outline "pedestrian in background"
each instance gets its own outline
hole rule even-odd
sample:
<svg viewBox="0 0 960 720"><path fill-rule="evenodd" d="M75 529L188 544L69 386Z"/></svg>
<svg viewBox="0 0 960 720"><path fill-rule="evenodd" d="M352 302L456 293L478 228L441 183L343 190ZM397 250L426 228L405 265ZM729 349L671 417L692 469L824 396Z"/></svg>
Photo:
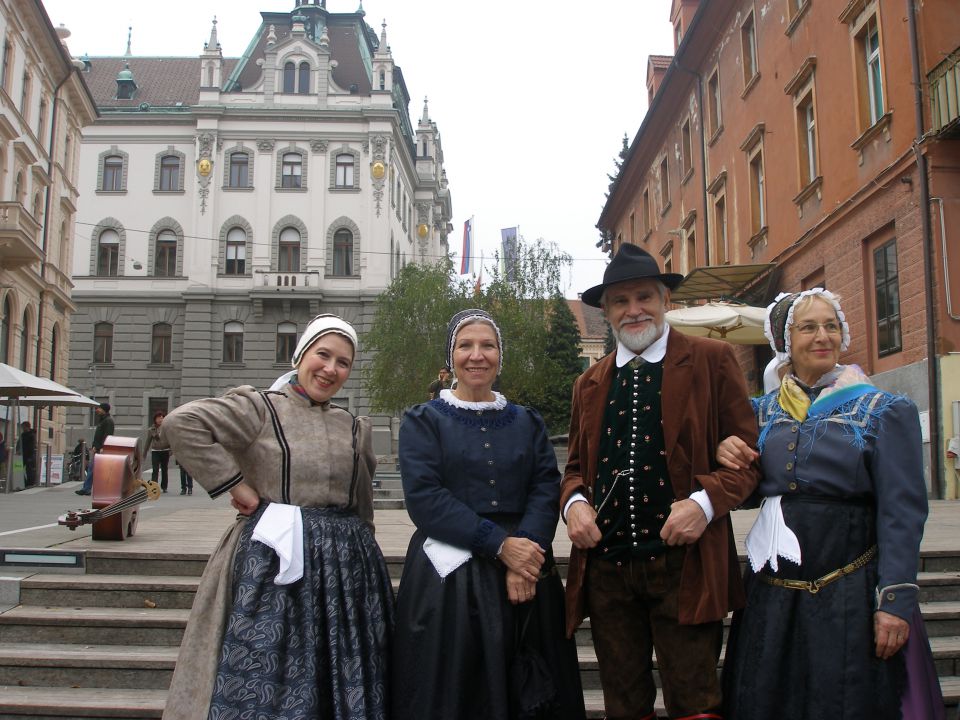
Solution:
<svg viewBox="0 0 960 720"><path fill-rule="evenodd" d="M114 421L110 414L111 406L109 402L103 402L97 408L95 413L97 421L90 453L90 459L87 469L87 473L82 487L74 492L79 495L90 495L92 490L94 468L96 456L102 449L107 437L114 433Z"/></svg>
<svg viewBox="0 0 960 720"><path fill-rule="evenodd" d="M162 492L166 494L168 486L168 467L170 455L169 444L162 435L161 428L165 415L164 411L158 411L153 414L152 423L147 432L148 437L147 444L151 452L152 476L153 481L159 482Z"/></svg>
<svg viewBox="0 0 960 720"><path fill-rule="evenodd" d="M428 394L430 400L436 399L439 395L441 390L449 388L452 376L450 367L446 365L439 370L437 379L431 382L428 388Z"/></svg>
<svg viewBox="0 0 960 720"><path fill-rule="evenodd" d="M175 461L179 469L181 488L180 495L192 495L193 485L193 479L177 458Z"/></svg>
<svg viewBox="0 0 960 720"><path fill-rule="evenodd" d="M17 443L21 454L24 467L24 473L25 487L33 486L36 482L36 432L28 421L21 422L21 432Z"/></svg>

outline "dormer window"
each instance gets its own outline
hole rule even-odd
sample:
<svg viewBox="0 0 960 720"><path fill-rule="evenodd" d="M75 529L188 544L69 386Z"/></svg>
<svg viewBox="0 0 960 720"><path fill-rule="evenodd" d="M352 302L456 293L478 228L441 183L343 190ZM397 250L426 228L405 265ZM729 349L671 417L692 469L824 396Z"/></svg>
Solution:
<svg viewBox="0 0 960 720"><path fill-rule="evenodd" d="M283 72L283 80L282 85L284 94L310 94L310 77L311 71L309 63L305 61L300 62L299 65L291 61L284 63Z"/></svg>

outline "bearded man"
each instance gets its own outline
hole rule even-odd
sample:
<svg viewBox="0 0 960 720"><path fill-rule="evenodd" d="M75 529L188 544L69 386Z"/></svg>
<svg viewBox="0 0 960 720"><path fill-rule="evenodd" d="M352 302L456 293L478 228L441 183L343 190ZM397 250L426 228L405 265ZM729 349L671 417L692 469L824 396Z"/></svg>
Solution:
<svg viewBox="0 0 960 720"><path fill-rule="evenodd" d="M617 349L579 377L574 385L568 459L561 487L561 506L573 546L566 588L567 634L571 635L587 615L590 619L608 720L653 720L656 694L652 655L655 648L665 703L670 719L720 719L721 698L716 669L722 643L722 621L728 611L742 607L744 599L729 513L752 493L760 476L756 463L739 471L722 468L715 462L717 443L734 434L755 448L757 430L743 374L729 345L721 341L692 337L671 330L665 321L666 306L682 275L661 272L654 257L637 246L624 244L605 270L603 283L582 293L583 303L602 308L617 340Z"/></svg>

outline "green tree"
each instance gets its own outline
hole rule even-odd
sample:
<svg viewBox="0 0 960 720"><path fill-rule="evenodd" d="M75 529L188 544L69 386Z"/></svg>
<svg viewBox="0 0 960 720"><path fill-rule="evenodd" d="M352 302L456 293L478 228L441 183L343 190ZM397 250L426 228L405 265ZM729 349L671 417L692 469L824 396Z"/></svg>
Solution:
<svg viewBox="0 0 960 720"><path fill-rule="evenodd" d="M371 398L371 404L375 412L397 413L413 404L427 400L427 388L446 361L445 343L447 322L454 312L466 306L470 290L469 283L458 279L453 274L453 263L447 258L434 265L407 264L378 299L373 324L362 340L362 347L373 356L364 369L364 381Z"/></svg>
<svg viewBox="0 0 960 720"><path fill-rule="evenodd" d="M574 316L565 298L558 293L551 299L549 307L549 330L545 350L546 358L553 363L553 379L541 410L551 434L566 433L569 424L572 389L574 382L581 372L580 347L581 336Z"/></svg>
<svg viewBox="0 0 960 720"><path fill-rule="evenodd" d="M373 355L363 374L374 412L398 413L409 406L426 400L426 388L446 359L446 329L449 318L457 311L471 307L478 307L492 313L501 329L504 345L504 366L499 388L510 400L540 409L544 407L556 376L556 365L545 353L549 332L549 299L559 291L563 270L571 264L571 258L540 238L531 244L518 237L515 269L509 282L499 268L499 258L495 257L487 271L491 277L489 285L476 293L472 283L457 279L449 259L433 266L407 265L379 298L373 322L363 339L363 347Z"/></svg>

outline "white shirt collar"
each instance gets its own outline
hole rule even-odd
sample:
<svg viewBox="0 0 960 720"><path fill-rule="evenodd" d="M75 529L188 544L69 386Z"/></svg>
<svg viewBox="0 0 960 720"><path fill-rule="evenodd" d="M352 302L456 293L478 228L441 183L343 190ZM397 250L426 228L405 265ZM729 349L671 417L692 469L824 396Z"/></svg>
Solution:
<svg viewBox="0 0 960 720"><path fill-rule="evenodd" d="M654 363L662 361L665 356L667 345L667 341L670 330L669 324L664 320L664 328L662 334L642 352L639 354L644 361ZM638 355L618 341L616 364L620 369Z"/></svg>
<svg viewBox="0 0 960 720"><path fill-rule="evenodd" d="M459 400L450 389L444 389L440 391L439 399L450 405L461 409L472 410L501 410L506 407L507 401L504 395L493 390L494 397L494 401L479 401L479 402Z"/></svg>

